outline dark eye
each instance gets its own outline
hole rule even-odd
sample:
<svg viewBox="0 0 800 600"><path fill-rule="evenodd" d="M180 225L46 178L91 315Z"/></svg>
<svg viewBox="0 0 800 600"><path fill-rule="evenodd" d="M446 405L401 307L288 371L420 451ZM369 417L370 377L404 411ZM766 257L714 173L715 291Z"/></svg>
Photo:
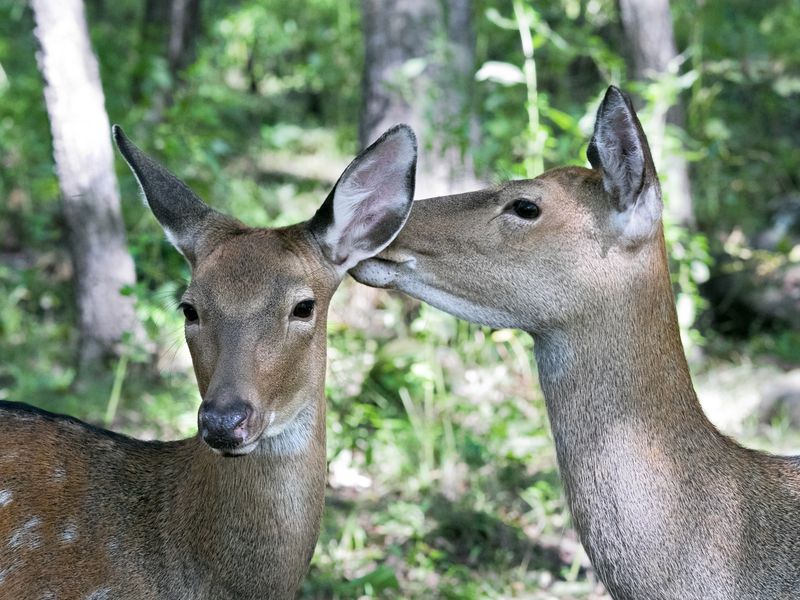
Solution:
<svg viewBox="0 0 800 600"><path fill-rule="evenodd" d="M313 299L306 299L296 304L293 310L292 316L299 319L309 319L313 313L315 302Z"/></svg>
<svg viewBox="0 0 800 600"><path fill-rule="evenodd" d="M511 203L510 207L516 215L523 219L530 220L537 219L540 215L541 211L538 205L533 201L525 199L517 199Z"/></svg>
<svg viewBox="0 0 800 600"><path fill-rule="evenodd" d="M195 308L191 305L187 303L183 303L179 306L181 309L185 317L187 323L196 322L199 318L198 314Z"/></svg>

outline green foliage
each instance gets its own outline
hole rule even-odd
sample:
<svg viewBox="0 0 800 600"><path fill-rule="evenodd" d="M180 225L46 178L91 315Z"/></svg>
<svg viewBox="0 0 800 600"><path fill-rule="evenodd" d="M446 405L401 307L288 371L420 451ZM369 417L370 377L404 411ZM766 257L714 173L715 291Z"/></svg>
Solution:
<svg viewBox="0 0 800 600"><path fill-rule="evenodd" d="M697 77L692 86L688 104L689 133L697 142L703 156L697 170L703 175L694 179L698 217L715 229L742 227L747 234L764 227L770 216L769 203L798 188L797 167L800 155L795 133L800 123L800 111L797 100L798 62L796 52L790 50L795 36L791 29L800 21L800 7L793 1L773 2L759 5L739 0L725 3L704 3L698 6L678 3L676 31L690 41L690 64Z"/></svg>
<svg viewBox="0 0 800 600"><path fill-rule="evenodd" d="M614 18L614 2L581 3L565 1L541 4L520 2L492 3L478 3L485 17L478 20L478 35L492 42L478 45L479 64L478 79L486 82L481 87L483 102L480 119L484 130L479 156L491 172L510 177L529 177L544 168L569 164L585 164L584 152L598 101L609 83L620 84L625 65L620 53L612 50L612 45L621 45L618 33L609 40L608 33ZM526 27L530 30L532 48L527 59L522 41ZM525 73L526 64L535 63L533 78ZM570 78L562 77L569 70Z"/></svg>
<svg viewBox="0 0 800 600"><path fill-rule="evenodd" d="M354 284L347 282L336 298L330 323L328 448L332 481L324 528L303 597L336 598L591 598L594 586L574 539L558 479L545 410L530 357L532 342L526 335L471 326L404 298L382 293L365 302ZM687 129L668 128L663 152L682 153L692 162L694 203L700 229L690 232L668 223L667 232L681 322L687 330L708 306L700 287L714 273L710 257L734 229L750 236L770 223L779 200L797 193L800 153L796 133L800 127L800 60L796 51L800 6L796 1L672 2L678 45L686 59L674 72L646 86L630 81L612 0L537 2L475 0L478 73L476 107L482 137L475 160L485 179L520 177L557 165L582 164L598 99L610 82L633 90L645 99L643 119L682 100L686 109ZM282 225L310 217L356 148L362 61L359 2L349 0L205 2L196 60L174 79L158 32L144 31L143 1L87 2L92 40L99 60L109 116L214 206L254 225ZM172 438L192 434L199 399L182 340L182 322L175 306L190 273L141 202L131 173L118 161L125 222L139 280L132 293L152 346L128 345L122 360L89 384L76 388L73 358L76 342L70 264L63 231L29 8L17 0L0 0L0 352L0 399L30 402L142 436ZM797 331L754 331L749 349L796 365L800 347ZM800 261L798 246L788 236L775 251L785 261ZM451 128L467 147L470 126ZM403 76L413 77L421 65L409 64ZM689 340L702 343L700 332L689 330Z"/></svg>

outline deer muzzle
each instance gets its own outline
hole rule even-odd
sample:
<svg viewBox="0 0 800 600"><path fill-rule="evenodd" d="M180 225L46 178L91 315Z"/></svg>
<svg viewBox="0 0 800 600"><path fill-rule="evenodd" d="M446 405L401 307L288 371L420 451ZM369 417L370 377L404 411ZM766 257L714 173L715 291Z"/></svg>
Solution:
<svg viewBox="0 0 800 600"><path fill-rule="evenodd" d="M354 277L359 282L372 287L385 288L394 288L398 279L403 275L413 272L416 265L416 259L412 257L398 260L391 260L383 258L374 258L363 261L349 271L350 275Z"/></svg>
<svg viewBox="0 0 800 600"><path fill-rule="evenodd" d="M210 447L223 453L232 453L247 443L251 432L251 417L253 413L252 407L241 398L236 397L225 401L217 401L203 402L198 413L198 428L202 438Z"/></svg>

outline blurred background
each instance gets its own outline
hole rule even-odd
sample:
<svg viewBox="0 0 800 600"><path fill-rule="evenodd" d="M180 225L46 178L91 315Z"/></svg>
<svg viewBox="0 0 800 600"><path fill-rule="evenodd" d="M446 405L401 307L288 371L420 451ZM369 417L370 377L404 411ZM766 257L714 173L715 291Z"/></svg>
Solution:
<svg viewBox="0 0 800 600"><path fill-rule="evenodd" d="M283 225L310 218L352 156L394 122L408 121L421 139L418 197L468 190L565 164L583 165L597 104L609 83L633 93L665 188L667 232L680 322L701 400L715 424L750 445L780 452L800 452L800 105L800 0L608 0L35 0L0 0L0 399L31 403L144 438L172 439L194 434L198 398L176 302L190 273L140 200L134 178L110 147L109 122L120 123L134 140L192 186L209 204L255 226ZM604 598L571 526L560 485L528 336L472 326L404 297L369 289L347 280L335 299L329 326L328 439L330 481L325 524L303 596L310 598Z"/></svg>

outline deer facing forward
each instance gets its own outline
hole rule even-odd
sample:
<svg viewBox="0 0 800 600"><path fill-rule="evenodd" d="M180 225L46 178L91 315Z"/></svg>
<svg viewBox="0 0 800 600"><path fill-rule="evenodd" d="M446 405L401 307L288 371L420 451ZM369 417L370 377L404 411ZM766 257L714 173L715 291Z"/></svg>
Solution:
<svg viewBox="0 0 800 600"><path fill-rule="evenodd" d="M175 442L145 442L102 430L68 417L50 414L25 405L0 402L0 600L118 600L256 600L293 598L306 572L319 532L326 480L325 413L326 318L329 300L348 269L388 245L406 220L413 196L416 144L412 130L401 125L389 131L350 164L311 221L279 229L251 228L208 207L172 174L141 152L115 127L116 143L139 181L146 200L168 237L191 265L192 280L181 300L186 335L202 399L198 415L198 436Z"/></svg>
<svg viewBox="0 0 800 600"><path fill-rule="evenodd" d="M720 433L706 418L697 400L681 344L663 236L661 192L645 135L628 98L611 86L600 106L588 153L592 169L569 167L552 170L533 180L511 182L482 191L415 202L408 222L398 238L382 253L351 271L357 279L370 285L398 289L464 319L494 327L515 327L531 333L535 341L535 354L567 498L579 535L601 580L616 599L727 600L800 598L800 460L747 450Z"/></svg>

